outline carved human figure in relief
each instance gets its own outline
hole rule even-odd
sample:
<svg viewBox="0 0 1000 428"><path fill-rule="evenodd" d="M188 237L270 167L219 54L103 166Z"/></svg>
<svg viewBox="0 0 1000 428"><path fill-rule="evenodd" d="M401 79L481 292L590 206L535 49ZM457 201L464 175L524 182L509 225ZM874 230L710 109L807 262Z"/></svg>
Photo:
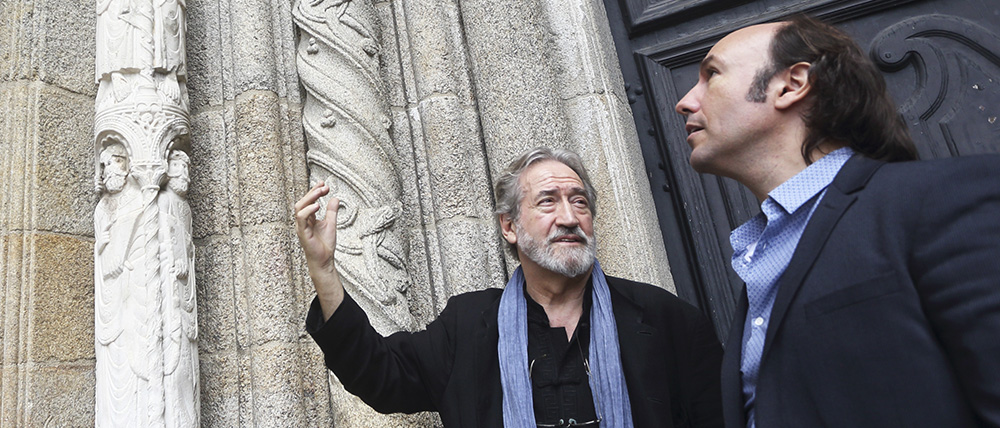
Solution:
<svg viewBox="0 0 1000 428"><path fill-rule="evenodd" d="M97 426L125 426L138 420L144 395L140 396L140 379L149 377L139 355L150 344L141 330L142 309L148 306L143 290L141 269L145 258L141 244L137 245L138 223L142 214L142 204L139 186L130 173L130 161L126 148L120 143L112 143L103 149L100 156L101 177L97 186L103 193L94 215L95 233L95 321L96 395L105 399L97 399L96 416Z"/></svg>
<svg viewBox="0 0 1000 428"><path fill-rule="evenodd" d="M165 409L166 427L191 427L199 425L200 407L198 373L196 290L194 262L195 250L192 239L192 221L191 210L186 198L189 181L189 156L181 150L172 150L168 156L167 181L157 200L159 211L160 272L163 287L161 309L163 313L163 337Z"/></svg>

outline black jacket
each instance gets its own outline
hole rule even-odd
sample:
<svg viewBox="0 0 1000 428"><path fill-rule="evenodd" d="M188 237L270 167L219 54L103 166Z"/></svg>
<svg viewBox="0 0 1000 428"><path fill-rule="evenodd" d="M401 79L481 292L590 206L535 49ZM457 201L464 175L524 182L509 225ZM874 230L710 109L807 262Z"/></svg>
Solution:
<svg viewBox="0 0 1000 428"><path fill-rule="evenodd" d="M756 427L850 427L859 428L1000 426L1000 157L990 156L886 164L855 155L841 170L816 209L780 282L762 355L755 405ZM723 397L726 427L745 428L740 371L740 350L747 304L745 288L729 338L723 366Z"/></svg>
<svg viewBox="0 0 1000 428"><path fill-rule="evenodd" d="M497 350L498 335L497 317L501 289L488 289L452 297L443 311L424 331L414 333L400 332L384 338L371 327L363 310L348 296L324 325L318 301L314 301L307 319L307 329L323 350L327 366L335 373L348 391L358 396L376 410L384 413L397 412L438 411L446 427L502 427L502 399ZM721 426L719 370L722 352L711 325L699 311L664 290L648 285L608 276L614 314L617 322L623 369L626 379L635 426L653 428Z"/></svg>

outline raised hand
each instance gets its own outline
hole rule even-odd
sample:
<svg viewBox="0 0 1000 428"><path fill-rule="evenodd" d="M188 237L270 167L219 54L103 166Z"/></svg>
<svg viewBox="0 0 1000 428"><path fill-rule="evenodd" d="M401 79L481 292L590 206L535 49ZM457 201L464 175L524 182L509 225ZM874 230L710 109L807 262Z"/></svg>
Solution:
<svg viewBox="0 0 1000 428"><path fill-rule="evenodd" d="M321 208L318 199L329 193L330 189L322 180L294 205L294 217L296 232L305 254L308 269L320 302L325 320L331 316L343 300L344 292L342 284L335 268L334 259L336 244L336 228L339 199L334 197L330 199L327 205L325 218L321 221L317 219L316 214Z"/></svg>

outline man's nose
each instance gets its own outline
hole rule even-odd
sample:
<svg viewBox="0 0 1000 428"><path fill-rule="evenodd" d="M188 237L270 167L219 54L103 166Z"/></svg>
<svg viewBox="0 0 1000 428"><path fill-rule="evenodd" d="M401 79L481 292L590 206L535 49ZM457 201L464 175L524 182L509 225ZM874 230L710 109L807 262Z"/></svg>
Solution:
<svg viewBox="0 0 1000 428"><path fill-rule="evenodd" d="M579 223L578 214L571 202L567 200L563 200L557 209L557 216L556 221L559 226L576 227Z"/></svg>
<svg viewBox="0 0 1000 428"><path fill-rule="evenodd" d="M685 116L692 114L699 109L699 105L697 101L695 91L696 93L697 85L690 90L686 94L675 106L675 110L676 112Z"/></svg>

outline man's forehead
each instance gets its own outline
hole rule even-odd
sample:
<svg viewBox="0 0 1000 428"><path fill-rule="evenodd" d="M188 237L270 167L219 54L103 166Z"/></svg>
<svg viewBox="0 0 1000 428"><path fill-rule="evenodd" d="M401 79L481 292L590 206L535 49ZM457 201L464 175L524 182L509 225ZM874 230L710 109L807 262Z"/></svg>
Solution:
<svg viewBox="0 0 1000 428"><path fill-rule="evenodd" d="M522 174L521 179L521 183L525 190L534 193L548 193L561 187L568 187L572 189L578 189L582 190L584 187L582 180L574 170L561 162L551 160L547 160L530 165Z"/></svg>
<svg viewBox="0 0 1000 428"><path fill-rule="evenodd" d="M775 32L782 27L785 23L768 23L743 28L735 31L722 38L710 51L703 62L725 62L726 58L741 56L760 59L768 54L768 48Z"/></svg>

